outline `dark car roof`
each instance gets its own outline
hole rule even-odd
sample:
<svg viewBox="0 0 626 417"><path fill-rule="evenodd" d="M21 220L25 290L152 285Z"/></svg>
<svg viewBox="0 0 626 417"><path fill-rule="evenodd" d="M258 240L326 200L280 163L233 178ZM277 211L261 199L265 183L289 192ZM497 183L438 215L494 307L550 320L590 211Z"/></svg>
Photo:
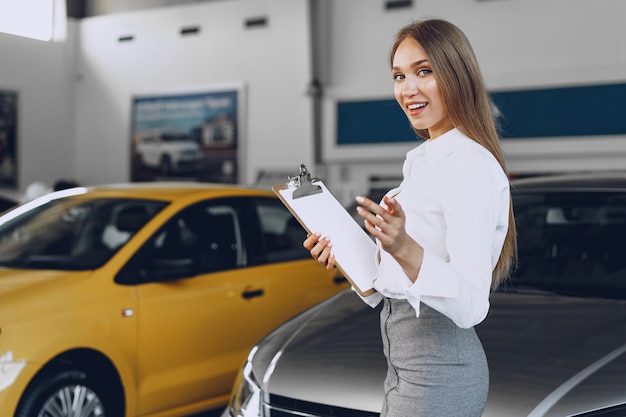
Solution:
<svg viewBox="0 0 626 417"><path fill-rule="evenodd" d="M626 172L601 172L597 173L562 174L538 177L534 177L512 180L511 184L513 191L520 191L525 192L535 190L556 190L567 191L582 190L597 191L620 190L626 191Z"/></svg>

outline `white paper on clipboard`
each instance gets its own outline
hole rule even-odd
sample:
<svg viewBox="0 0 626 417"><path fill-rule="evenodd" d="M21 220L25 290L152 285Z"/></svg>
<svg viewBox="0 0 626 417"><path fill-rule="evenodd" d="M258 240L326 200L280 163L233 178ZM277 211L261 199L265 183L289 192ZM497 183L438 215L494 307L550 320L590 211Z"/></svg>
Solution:
<svg viewBox="0 0 626 417"><path fill-rule="evenodd" d="M312 185L321 187L315 193L294 197L294 192L299 188L299 184L292 181L288 183L274 186L272 189L305 229L310 233L320 232L323 237L329 237L332 244L332 252L335 257L337 266L359 294L366 296L374 293L373 282L377 270L376 259L376 244L346 210L322 182L313 180Z"/></svg>

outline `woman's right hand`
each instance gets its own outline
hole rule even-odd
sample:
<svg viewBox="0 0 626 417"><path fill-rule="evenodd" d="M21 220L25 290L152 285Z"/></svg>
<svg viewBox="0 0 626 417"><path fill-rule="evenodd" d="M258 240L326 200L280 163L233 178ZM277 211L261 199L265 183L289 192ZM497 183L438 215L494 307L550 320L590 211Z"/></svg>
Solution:
<svg viewBox="0 0 626 417"><path fill-rule="evenodd" d="M311 255L314 259L328 270L332 270L335 266L335 258L331 251L332 246L329 238L327 237L321 238L321 234L319 233L310 234L303 243L303 246L308 249Z"/></svg>

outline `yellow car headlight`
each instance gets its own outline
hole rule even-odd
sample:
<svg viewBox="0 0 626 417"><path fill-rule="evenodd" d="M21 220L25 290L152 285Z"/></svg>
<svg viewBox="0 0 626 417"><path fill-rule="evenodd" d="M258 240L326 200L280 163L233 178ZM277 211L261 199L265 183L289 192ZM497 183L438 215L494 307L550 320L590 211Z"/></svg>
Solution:
<svg viewBox="0 0 626 417"><path fill-rule="evenodd" d="M11 350L0 356L0 391L1 391L10 386L11 386L25 366L27 361L23 360L13 360L13 354Z"/></svg>

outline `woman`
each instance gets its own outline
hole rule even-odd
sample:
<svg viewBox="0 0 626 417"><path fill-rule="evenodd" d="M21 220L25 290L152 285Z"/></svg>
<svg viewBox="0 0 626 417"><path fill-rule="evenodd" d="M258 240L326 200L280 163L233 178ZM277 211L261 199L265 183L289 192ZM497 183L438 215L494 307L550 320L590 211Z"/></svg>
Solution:
<svg viewBox="0 0 626 417"><path fill-rule="evenodd" d="M448 21L433 19L414 23L400 30L390 53L395 97L416 133L427 141L407 153L403 168L403 180L399 187L388 192L379 205L365 197L357 197L359 214L364 218L366 230L376 238L378 247L378 272L374 281L375 294L363 299L374 307L382 300L381 329L388 370L384 386L385 398L381 416L392 417L480 416L484 408L488 390L488 367L482 346L473 328L486 317L489 307L489 293L508 275L516 256L515 226L508 179L488 96L472 48L464 34ZM335 265L330 239L317 233L308 237L303 244L320 263L331 270Z"/></svg>

